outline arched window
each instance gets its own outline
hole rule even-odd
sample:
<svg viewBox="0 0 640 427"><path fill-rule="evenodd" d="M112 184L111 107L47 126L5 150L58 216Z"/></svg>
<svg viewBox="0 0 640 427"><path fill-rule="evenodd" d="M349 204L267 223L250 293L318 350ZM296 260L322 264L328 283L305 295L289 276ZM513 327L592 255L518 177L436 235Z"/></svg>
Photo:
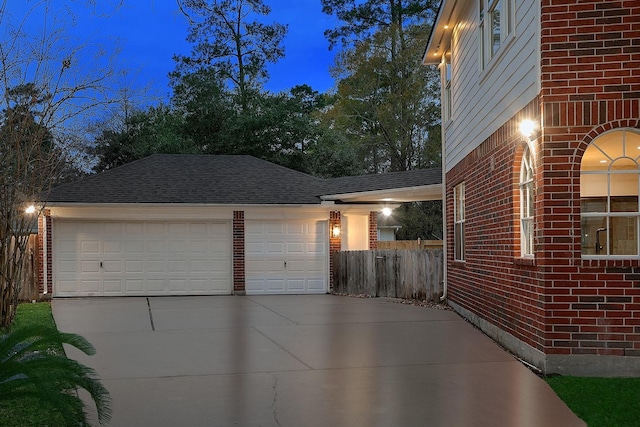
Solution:
<svg viewBox="0 0 640 427"><path fill-rule="evenodd" d="M520 236L521 256L526 257L533 256L534 228L534 167L531 152L528 146L524 150L521 164L519 188L520 192Z"/></svg>
<svg viewBox="0 0 640 427"><path fill-rule="evenodd" d="M638 255L640 251L638 234L640 217L638 197L640 185L640 134L630 130L617 130L602 135L594 140L585 151L581 164L581 240L583 256L627 258Z"/></svg>

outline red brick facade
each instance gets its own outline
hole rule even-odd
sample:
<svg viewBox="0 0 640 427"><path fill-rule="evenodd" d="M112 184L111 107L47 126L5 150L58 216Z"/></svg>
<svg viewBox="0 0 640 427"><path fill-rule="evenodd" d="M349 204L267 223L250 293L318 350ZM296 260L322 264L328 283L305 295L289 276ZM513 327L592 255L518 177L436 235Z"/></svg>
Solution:
<svg viewBox="0 0 640 427"><path fill-rule="evenodd" d="M38 254L38 272L39 294L52 294L52 281L53 277L52 270L52 227L53 225L49 210L45 209L38 219L38 245L39 249ZM45 287L45 274L46 276L46 290Z"/></svg>
<svg viewBox="0 0 640 427"><path fill-rule="evenodd" d="M233 211L232 233L233 243L233 293L237 295L244 295L246 291L245 284L245 226L244 211Z"/></svg>
<svg viewBox="0 0 640 427"><path fill-rule="evenodd" d="M377 216L377 212L370 212L368 221L369 233L369 249L374 250L378 248L378 233Z"/></svg>
<svg viewBox="0 0 640 427"><path fill-rule="evenodd" d="M581 255L580 170L582 155L591 141L602 133L615 129L640 129L640 1L560 1L543 0L541 14L541 94L447 173L448 295L451 301L476 316L548 356L640 356L640 258L621 260L584 260ZM518 131L518 123L526 117L541 123L541 130L531 145L535 166L535 234L533 259L520 257L519 202L519 181L520 163L526 140ZM453 261L453 187L463 181L465 185L465 262Z"/></svg>
<svg viewBox="0 0 640 427"><path fill-rule="evenodd" d="M340 252L341 248L341 237L339 233L336 237L333 232L333 231L336 226L341 231L341 215L339 211L330 211L329 228L329 290L331 291L333 288L333 258L335 253Z"/></svg>

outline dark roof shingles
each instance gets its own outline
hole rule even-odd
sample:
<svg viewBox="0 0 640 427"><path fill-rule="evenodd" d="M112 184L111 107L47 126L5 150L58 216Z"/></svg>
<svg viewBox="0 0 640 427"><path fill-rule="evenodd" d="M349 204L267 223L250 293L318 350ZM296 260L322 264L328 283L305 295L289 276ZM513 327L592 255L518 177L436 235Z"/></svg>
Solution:
<svg viewBox="0 0 640 427"><path fill-rule="evenodd" d="M54 188L46 199L50 202L99 204L106 203L156 203L203 204L319 204L321 195L335 194L407 187L440 183L440 169L339 178L324 180L250 156L242 155L166 155L156 154L119 167Z"/></svg>

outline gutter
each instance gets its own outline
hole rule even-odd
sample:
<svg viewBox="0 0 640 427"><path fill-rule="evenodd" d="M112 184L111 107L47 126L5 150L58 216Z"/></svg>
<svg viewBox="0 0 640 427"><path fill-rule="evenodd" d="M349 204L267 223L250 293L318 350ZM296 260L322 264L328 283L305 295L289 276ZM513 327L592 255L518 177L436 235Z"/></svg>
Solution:
<svg viewBox="0 0 640 427"><path fill-rule="evenodd" d="M443 294L440 299L441 303L447 300L447 255L448 254L447 249L447 202L446 195L447 191L446 180L446 153L445 132L444 127L441 130L441 155L442 169L441 167L442 175L442 212L443 230L442 234L443 242ZM443 126L442 122L440 126Z"/></svg>

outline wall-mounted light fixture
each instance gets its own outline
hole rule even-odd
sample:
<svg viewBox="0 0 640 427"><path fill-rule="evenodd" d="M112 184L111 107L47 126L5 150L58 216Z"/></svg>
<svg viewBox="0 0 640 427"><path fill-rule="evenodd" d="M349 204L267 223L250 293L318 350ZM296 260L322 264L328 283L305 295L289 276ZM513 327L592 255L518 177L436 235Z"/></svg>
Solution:
<svg viewBox="0 0 640 427"><path fill-rule="evenodd" d="M534 121L529 119L526 119L521 121L519 125L519 129L522 135L526 137L527 139L532 140L536 139L537 137L538 126Z"/></svg>
<svg viewBox="0 0 640 427"><path fill-rule="evenodd" d="M34 205L30 205L25 209L25 213L28 214L34 214L36 211L36 207Z"/></svg>
<svg viewBox="0 0 640 427"><path fill-rule="evenodd" d="M387 207L384 207L382 210L382 214L386 217L390 216L392 212L392 209Z"/></svg>
<svg viewBox="0 0 640 427"><path fill-rule="evenodd" d="M332 229L332 235L334 238L338 238L339 237L341 232L340 227L339 225L335 224Z"/></svg>

